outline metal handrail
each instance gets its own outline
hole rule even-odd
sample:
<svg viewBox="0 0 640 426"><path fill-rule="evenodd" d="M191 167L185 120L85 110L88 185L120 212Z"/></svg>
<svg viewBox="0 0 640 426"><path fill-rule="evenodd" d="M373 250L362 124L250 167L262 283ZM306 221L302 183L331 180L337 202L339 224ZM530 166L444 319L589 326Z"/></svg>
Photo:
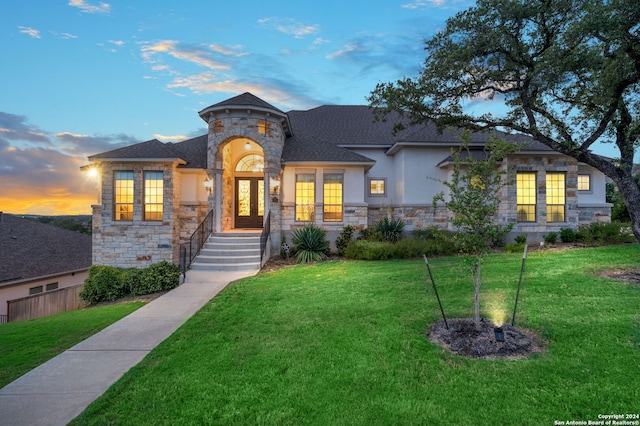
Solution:
<svg viewBox="0 0 640 426"><path fill-rule="evenodd" d="M264 258L266 250L266 246L270 232L270 213L269 211L266 219L261 233L260 242L260 249L261 267L263 264L265 259Z"/></svg>
<svg viewBox="0 0 640 426"><path fill-rule="evenodd" d="M183 276L183 280L186 276L186 272L190 267L193 261L200 251L208 239L213 227L213 210L210 210L198 227L191 236L188 242L181 244L180 249L180 271Z"/></svg>

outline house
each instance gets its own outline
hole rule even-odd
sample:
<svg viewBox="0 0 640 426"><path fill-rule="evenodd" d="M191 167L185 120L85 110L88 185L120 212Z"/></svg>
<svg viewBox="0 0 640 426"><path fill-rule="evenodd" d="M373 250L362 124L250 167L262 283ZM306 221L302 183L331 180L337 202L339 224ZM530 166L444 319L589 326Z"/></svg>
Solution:
<svg viewBox="0 0 640 426"><path fill-rule="evenodd" d="M32 219L0 212L0 323L7 320L9 301L35 295L48 293L56 290L83 284L91 264L92 241L91 236L42 223Z"/></svg>
<svg viewBox="0 0 640 426"><path fill-rule="evenodd" d="M213 233L219 238L239 230L264 230L268 238L267 251L278 253L283 238L288 241L291 232L307 223L313 223L327 230L332 242L346 224L361 228L371 226L384 214L405 220L407 230L432 226L448 227L447 213L442 206L433 208L433 196L446 188L442 183L452 173L451 150L460 144L459 131L438 132L434 125L414 126L393 135L394 119L374 122L372 111L366 106L325 105L313 109L284 112L250 93L245 93L200 110L199 115L208 125L208 134L178 143L165 143L153 140L90 156L90 167L99 169L101 178L101 204L93 206L93 263L140 268L163 260L178 262L181 246L208 215ZM525 136L499 133L508 141L529 142L527 147L503 161L513 183L504 190L498 221L515 224L512 234L526 233L539 240L546 233L595 221L609 221L611 206L605 202L605 176L597 170L559 153ZM481 149L490 135L475 132L471 137L471 147Z"/></svg>

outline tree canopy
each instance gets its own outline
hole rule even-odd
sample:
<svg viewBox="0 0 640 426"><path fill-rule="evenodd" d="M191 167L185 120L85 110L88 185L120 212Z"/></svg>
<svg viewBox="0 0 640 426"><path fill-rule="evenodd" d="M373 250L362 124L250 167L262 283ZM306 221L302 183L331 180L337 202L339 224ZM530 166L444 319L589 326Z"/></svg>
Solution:
<svg viewBox="0 0 640 426"><path fill-rule="evenodd" d="M527 134L558 152L568 155L601 171L615 182L630 212L633 233L640 242L640 190L632 178L633 161L640 135L640 2L632 0L477 0L477 5L450 18L443 30L425 42L426 58L419 77L378 84L368 100L381 114L396 111L406 114L414 124L434 120L440 127L452 126L478 130L495 128ZM619 158L606 158L591 151L597 141L616 145ZM491 112L474 112L470 106L477 106L486 100Z"/></svg>

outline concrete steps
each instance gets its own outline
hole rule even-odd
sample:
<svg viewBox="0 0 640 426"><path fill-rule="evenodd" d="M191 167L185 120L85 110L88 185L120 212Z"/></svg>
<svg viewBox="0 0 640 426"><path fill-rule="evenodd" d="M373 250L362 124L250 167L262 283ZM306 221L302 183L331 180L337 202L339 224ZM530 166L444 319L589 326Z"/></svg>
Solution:
<svg viewBox="0 0 640 426"><path fill-rule="evenodd" d="M228 233L218 233L212 234L201 250L199 254L191 265L191 270L216 272L225 271L259 271L261 262L260 253L260 238L261 232L232 232Z"/></svg>

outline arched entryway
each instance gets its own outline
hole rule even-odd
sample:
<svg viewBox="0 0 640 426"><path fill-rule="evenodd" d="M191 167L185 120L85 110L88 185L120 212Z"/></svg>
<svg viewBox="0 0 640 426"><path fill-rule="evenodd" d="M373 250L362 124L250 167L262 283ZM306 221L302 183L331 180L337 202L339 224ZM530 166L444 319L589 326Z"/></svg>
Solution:
<svg viewBox="0 0 640 426"><path fill-rule="evenodd" d="M263 155L253 152L240 157L234 169L234 228L262 228L265 211L264 159Z"/></svg>

